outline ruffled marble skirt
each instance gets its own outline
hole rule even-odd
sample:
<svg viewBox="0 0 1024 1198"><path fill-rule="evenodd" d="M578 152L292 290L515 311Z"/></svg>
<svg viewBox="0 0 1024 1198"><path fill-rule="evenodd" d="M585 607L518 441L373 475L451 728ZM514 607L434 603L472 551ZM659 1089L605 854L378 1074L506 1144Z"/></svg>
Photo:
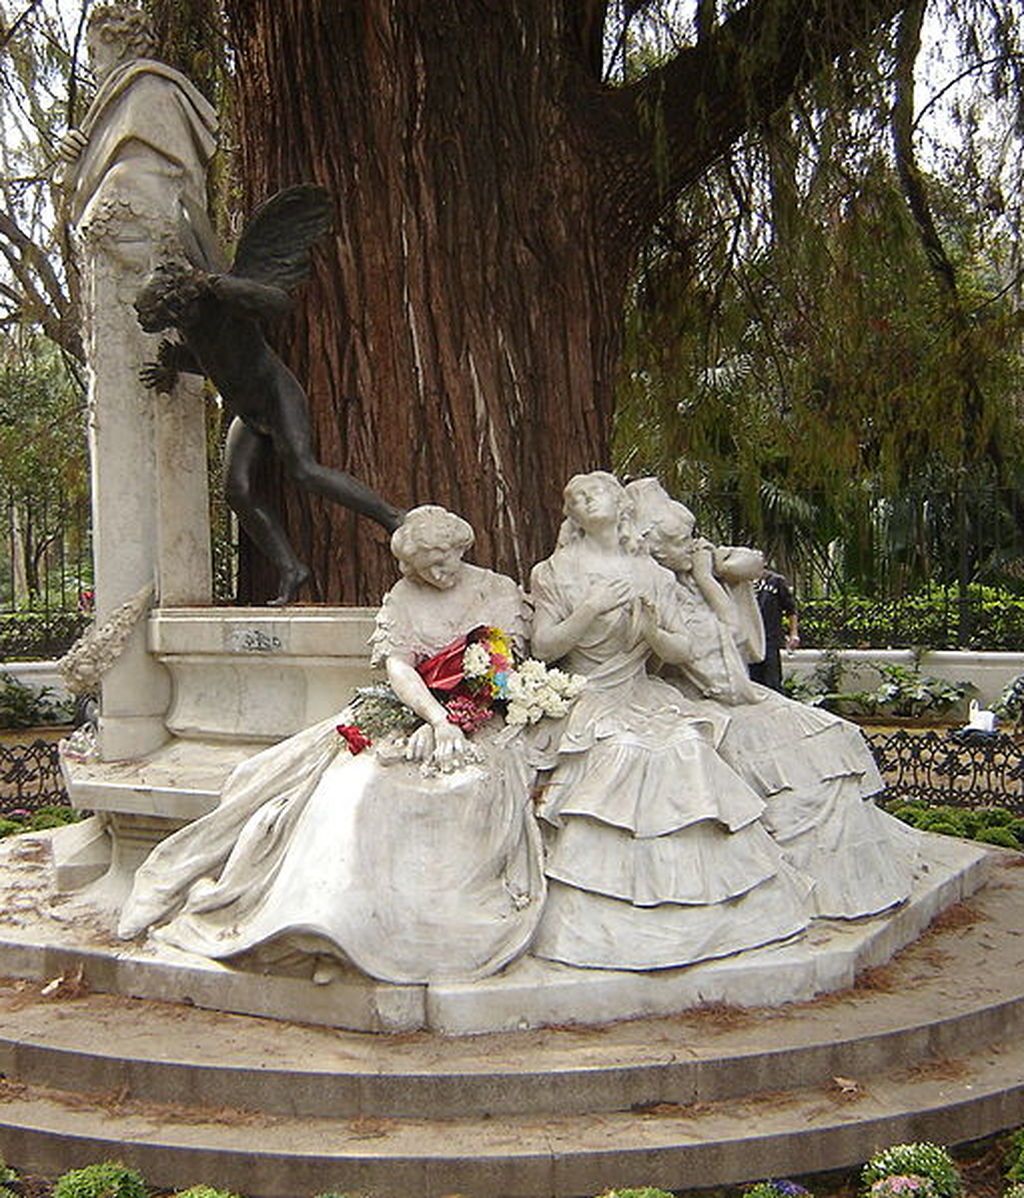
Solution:
<svg viewBox="0 0 1024 1198"><path fill-rule="evenodd" d="M872 797L885 787L873 757L858 727L843 719L758 686L760 701L728 708L728 722L718 747L722 757L765 802L764 824L781 847L787 862L814 879L813 915L826 917L855 918L877 914L909 898L917 854L915 834L903 824L875 806ZM707 705L721 713L718 704Z"/></svg>
<svg viewBox="0 0 1024 1198"><path fill-rule="evenodd" d="M798 935L809 922L809 882L783 860L780 850L760 822L765 805L717 752L714 743L723 721L692 718L684 713L682 697L665 683L642 674L616 680L613 687L588 686L549 744L536 757L542 768L539 812L549 829L545 834L548 899L531 949L534 955L581 967L643 970L681 966Z"/></svg>
<svg viewBox="0 0 1024 1198"><path fill-rule="evenodd" d="M497 747L493 731L477 734L482 760L448 774L425 776L419 766L399 760L388 764L374 748L352 757L334 732L335 718L245 762L226 785L220 808L166 840L142 867L122 919L122 935L130 935L172 914L152 935L180 948L218 959L258 952L264 960L340 958L376 978L397 983L476 979L497 971L525 948L538 924L545 893L540 836L530 805L532 779L519 737Z"/></svg>

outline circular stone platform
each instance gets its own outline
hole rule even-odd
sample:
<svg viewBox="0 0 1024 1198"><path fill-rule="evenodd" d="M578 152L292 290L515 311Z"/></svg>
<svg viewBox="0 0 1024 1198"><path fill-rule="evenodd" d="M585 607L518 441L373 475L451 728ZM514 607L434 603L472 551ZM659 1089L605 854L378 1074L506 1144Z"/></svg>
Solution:
<svg viewBox="0 0 1024 1198"><path fill-rule="evenodd" d="M1024 1122L1024 944L1020 924L1024 887L1024 857L993 851L990 882L972 899L949 908L920 939L887 965L865 972L853 988L803 1003L750 1011L719 1003L671 1017L456 1038L424 1032L370 1035L200 1010L179 1005L80 992L78 965L89 975L99 948L76 960L58 953L65 980L55 987L21 979L0 984L0 1148L19 1167L53 1172L113 1154L140 1168L152 1185L176 1187L203 1181L255 1196L302 1198L330 1189L389 1198L459 1194L477 1198L593 1195L610 1186L651 1184L678 1190L856 1165L878 1147L913 1137L954 1143ZM0 963L9 972L28 963L5 932Z"/></svg>
<svg viewBox="0 0 1024 1198"><path fill-rule="evenodd" d="M76 832L73 828L0 842L0 972L41 979L82 966L93 990L184 1003L204 1008L320 1024L353 1031L405 1032L425 1029L450 1035L519 1030L567 1023L600 1024L609 1021L670 1014L706 1003L726 1002L738 1006L773 1006L852 986L857 972L882 964L917 937L941 910L973 893L982 884L987 853L981 845L906 830L919 843L918 859L911 899L890 914L855 921L815 920L807 932L794 940L687 967L642 973L575 968L526 957L480 982L395 985L375 981L355 970L331 969L328 984L315 984L311 978L253 973L163 945L120 941L114 935L119 887L110 892L103 880L74 894L55 892L50 865L53 841Z"/></svg>

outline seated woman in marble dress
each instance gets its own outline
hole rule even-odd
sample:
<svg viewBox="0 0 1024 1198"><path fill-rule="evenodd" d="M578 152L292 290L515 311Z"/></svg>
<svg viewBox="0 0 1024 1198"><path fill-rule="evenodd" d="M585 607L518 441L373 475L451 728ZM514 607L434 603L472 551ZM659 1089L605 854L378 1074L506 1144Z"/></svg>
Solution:
<svg viewBox="0 0 1024 1198"><path fill-rule="evenodd" d="M675 572L680 585L676 594L681 623L699 633L693 656L663 673L666 679L695 704L693 710L728 716L719 748L721 755L767 804L763 820L793 866L814 879L813 912L819 916L851 918L878 913L909 897L916 857L915 837L901 822L878 809L871 798L884 787L872 754L856 726L837 715L800 703L747 680L741 655L718 649L727 630L709 639L704 629L717 618L692 576L699 547L695 550L692 512L669 496L655 479L642 479L628 485L645 543L659 563ZM723 675L732 671L735 685L723 683Z"/></svg>
<svg viewBox="0 0 1024 1198"><path fill-rule="evenodd" d="M226 783L217 809L163 841L139 869L118 930L126 938L153 927L156 938L208 957L230 958L259 949L259 960L298 958L325 979L340 959L383 981L406 983L478 978L498 970L527 946L539 918L545 891L539 834L530 804L532 773L526 762L523 735L503 728L498 716L467 740L416 672L415 665L481 624L499 627L522 646L527 634L525 598L513 580L461 560L474 539L468 523L441 508L430 505L412 510L391 540L404 576L384 598L373 637L373 660L384 664L394 693L424 722L406 738L393 733L353 756L336 729L343 712L258 754L237 768Z"/></svg>
<svg viewBox="0 0 1024 1198"><path fill-rule="evenodd" d="M539 813L546 824L548 898L532 948L534 955L577 966L640 970L679 966L784 939L801 931L809 921L808 881L782 861L782 854L759 820L765 804L715 750L725 721L718 717L694 717L679 690L647 673L648 659L685 660L692 652L691 637L679 621L675 577L651 558L635 536L630 499L613 475L597 472L574 477L564 490L566 521L555 553L533 570L534 654L587 677L588 683L566 719L536 734L533 759L541 769Z"/></svg>

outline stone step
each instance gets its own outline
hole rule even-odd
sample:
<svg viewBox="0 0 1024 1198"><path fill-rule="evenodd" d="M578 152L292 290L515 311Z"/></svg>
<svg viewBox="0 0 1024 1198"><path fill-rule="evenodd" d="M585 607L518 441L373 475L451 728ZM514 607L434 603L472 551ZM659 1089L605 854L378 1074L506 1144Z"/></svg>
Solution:
<svg viewBox="0 0 1024 1198"><path fill-rule="evenodd" d="M381 1035L346 1032L102 994L45 999L41 982L10 980L0 987L0 1072L20 1082L86 1094L100 1090L151 1102L190 1102L209 1107L240 1104L267 1115L397 1118L596 1114L661 1103L689 1105L827 1085L835 1075L858 1078L901 1067L923 1067L985 1047L1024 1031L1024 942L1018 916L1024 905L1024 872L1014 854L996 855L990 883L970 900L943 914L932 929L888 965L865 974L855 989L780 1008L747 1010L716 1006L672 1016L588 1028L568 1026L451 1039L426 1032Z"/></svg>
<svg viewBox="0 0 1024 1198"><path fill-rule="evenodd" d="M232 1108L197 1108L185 1094L177 1106L155 1104L117 1094L90 1097L5 1081L0 1096L0 1140L6 1158L23 1168L51 1173L113 1156L139 1168L152 1186L181 1187L202 1181L258 1198L302 1198L325 1190L371 1192L377 1198L438 1198L456 1193L474 1198L581 1198L614 1186L651 1184L670 1189L689 1189L855 1166L880 1147L913 1138L952 1142L983 1136L1024 1121L1024 1046L1016 1035L973 1053L793 1090L780 1075L778 1088L724 1102L662 1103L631 1111L450 1120L420 1119L273 1116L244 1109L250 1093L241 1084Z"/></svg>

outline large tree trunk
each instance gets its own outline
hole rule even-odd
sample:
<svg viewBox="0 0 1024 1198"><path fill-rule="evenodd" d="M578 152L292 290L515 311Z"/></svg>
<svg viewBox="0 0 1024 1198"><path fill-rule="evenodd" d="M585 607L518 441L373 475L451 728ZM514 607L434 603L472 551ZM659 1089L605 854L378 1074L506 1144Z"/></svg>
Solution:
<svg viewBox="0 0 1024 1198"><path fill-rule="evenodd" d="M280 187L309 179L324 184L338 200L337 232L317 261L291 326L276 338L310 395L321 460L356 475L400 506L437 501L463 514L477 530L476 560L525 579L532 563L551 550L560 517L560 489L574 471L608 465L612 386L630 248L599 183L609 164L566 113L566 90L581 83L566 76L563 38L548 0L467 3L463 0L228 0L237 56L239 137L248 207ZM324 601L374 602L395 576L384 533L374 525L315 499L307 502L286 482L274 484L287 509L289 530L310 558ZM259 599L274 588L263 563L250 561L249 595Z"/></svg>
<svg viewBox="0 0 1024 1198"><path fill-rule="evenodd" d="M525 579L531 563L551 550L560 517L560 489L574 471L607 465L623 296L635 251L660 211L743 133L771 114L825 62L862 39L907 0L748 0L714 26L714 6L704 4L700 38L631 85L611 90L601 84L601 50L608 0L224 0L237 57L239 139L247 207L283 186L311 179L327 186L338 201L337 235L319 256L299 311L279 340L311 396L319 452L325 462L355 474L401 506L437 501L463 513L478 531L477 560ZM275 483L297 543L311 560L323 600L373 602L395 574L380 530ZM258 599L274 591L264 562L251 561L243 576L245 596Z"/></svg>

